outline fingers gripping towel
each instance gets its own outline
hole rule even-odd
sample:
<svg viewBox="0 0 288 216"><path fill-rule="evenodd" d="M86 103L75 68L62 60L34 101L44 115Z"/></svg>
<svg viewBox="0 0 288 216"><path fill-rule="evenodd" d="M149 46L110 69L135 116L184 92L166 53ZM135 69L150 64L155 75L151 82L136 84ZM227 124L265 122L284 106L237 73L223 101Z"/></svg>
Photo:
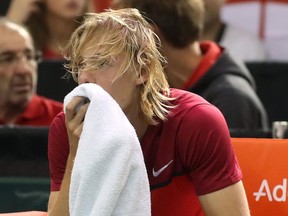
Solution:
<svg viewBox="0 0 288 216"><path fill-rule="evenodd" d="M151 215L151 210L150 195L148 179L141 148L135 130L128 120L118 104L111 96L98 85L89 83L80 85L68 94L64 100L64 107L76 96L81 96L89 98L91 102L88 107L84 121L83 130L79 140L78 148L72 172L69 196L69 210L71 216L107 216L111 215L124 216L146 216Z"/></svg>

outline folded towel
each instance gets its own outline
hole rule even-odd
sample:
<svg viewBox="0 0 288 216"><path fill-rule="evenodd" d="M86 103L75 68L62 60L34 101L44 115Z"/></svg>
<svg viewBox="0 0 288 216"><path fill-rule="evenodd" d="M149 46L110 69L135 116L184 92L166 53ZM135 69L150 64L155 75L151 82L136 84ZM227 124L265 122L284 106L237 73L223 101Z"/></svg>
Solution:
<svg viewBox="0 0 288 216"><path fill-rule="evenodd" d="M105 91L98 85L89 83L80 85L68 94L64 100L64 108L69 103L74 96L81 96L89 98L91 102L87 110L82 131L80 138L72 172L69 196L69 210L71 216L106 216L110 215L125 216L144 216L151 215L151 206L149 184L141 148L135 130L115 100Z"/></svg>

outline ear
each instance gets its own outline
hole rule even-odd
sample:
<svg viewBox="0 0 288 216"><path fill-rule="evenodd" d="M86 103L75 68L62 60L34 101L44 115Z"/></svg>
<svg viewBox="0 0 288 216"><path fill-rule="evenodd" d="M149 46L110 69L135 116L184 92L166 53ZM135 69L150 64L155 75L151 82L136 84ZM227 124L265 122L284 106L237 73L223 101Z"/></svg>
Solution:
<svg viewBox="0 0 288 216"><path fill-rule="evenodd" d="M135 82L136 85L141 85L145 83L148 79L148 73L147 71L142 69L141 71L137 76Z"/></svg>

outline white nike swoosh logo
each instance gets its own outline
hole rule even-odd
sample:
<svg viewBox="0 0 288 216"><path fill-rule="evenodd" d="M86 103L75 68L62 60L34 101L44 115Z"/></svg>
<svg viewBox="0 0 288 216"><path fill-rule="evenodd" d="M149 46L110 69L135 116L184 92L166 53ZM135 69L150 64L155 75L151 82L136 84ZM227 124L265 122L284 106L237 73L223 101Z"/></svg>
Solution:
<svg viewBox="0 0 288 216"><path fill-rule="evenodd" d="M153 176L156 177L160 175L173 161L172 159L171 161L164 166L160 169L157 171L154 170L154 167L152 171L153 172Z"/></svg>

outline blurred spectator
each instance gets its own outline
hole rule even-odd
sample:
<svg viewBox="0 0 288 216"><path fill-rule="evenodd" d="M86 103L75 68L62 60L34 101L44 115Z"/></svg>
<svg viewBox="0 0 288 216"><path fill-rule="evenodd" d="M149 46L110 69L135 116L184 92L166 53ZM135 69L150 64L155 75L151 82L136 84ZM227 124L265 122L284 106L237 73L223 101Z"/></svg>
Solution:
<svg viewBox="0 0 288 216"><path fill-rule="evenodd" d="M35 94L37 82L37 61L40 57L35 50L32 39L30 35L25 28L4 18L0 18L0 100L0 125L37 125L42 126L49 125L52 120L62 109L62 103L58 102L39 96Z"/></svg>
<svg viewBox="0 0 288 216"><path fill-rule="evenodd" d="M219 43L228 49L232 55L244 61L262 61L267 59L268 57L267 51L264 44L257 36L250 32L233 25L226 23L221 19L221 10L226 2L226 0L203 0L205 7L205 17L203 33L200 39L203 40L211 40Z"/></svg>
<svg viewBox="0 0 288 216"><path fill-rule="evenodd" d="M112 0L93 0L94 6L95 11L97 12L101 12L110 7L111 3Z"/></svg>
<svg viewBox="0 0 288 216"><path fill-rule="evenodd" d="M7 17L11 20L18 23L25 24L29 29L34 39L36 49L42 50L44 59L62 59L61 51L59 47L67 42L71 34L79 24L83 17L84 12L88 11L90 0L23 0L11 0L10 6L7 12Z"/></svg>
<svg viewBox="0 0 288 216"><path fill-rule="evenodd" d="M220 109L224 116L228 124L229 128L246 129L268 129L268 121L266 112L254 89L255 85L253 78L243 63L236 62L225 49L210 41L199 43L199 37L202 32L204 13L204 8L202 0L120 0L114 0L112 4L114 8L133 7L143 12L151 23L152 27L160 38L163 46L162 51L168 62L165 71L171 87L180 88L193 92L200 95Z"/></svg>

